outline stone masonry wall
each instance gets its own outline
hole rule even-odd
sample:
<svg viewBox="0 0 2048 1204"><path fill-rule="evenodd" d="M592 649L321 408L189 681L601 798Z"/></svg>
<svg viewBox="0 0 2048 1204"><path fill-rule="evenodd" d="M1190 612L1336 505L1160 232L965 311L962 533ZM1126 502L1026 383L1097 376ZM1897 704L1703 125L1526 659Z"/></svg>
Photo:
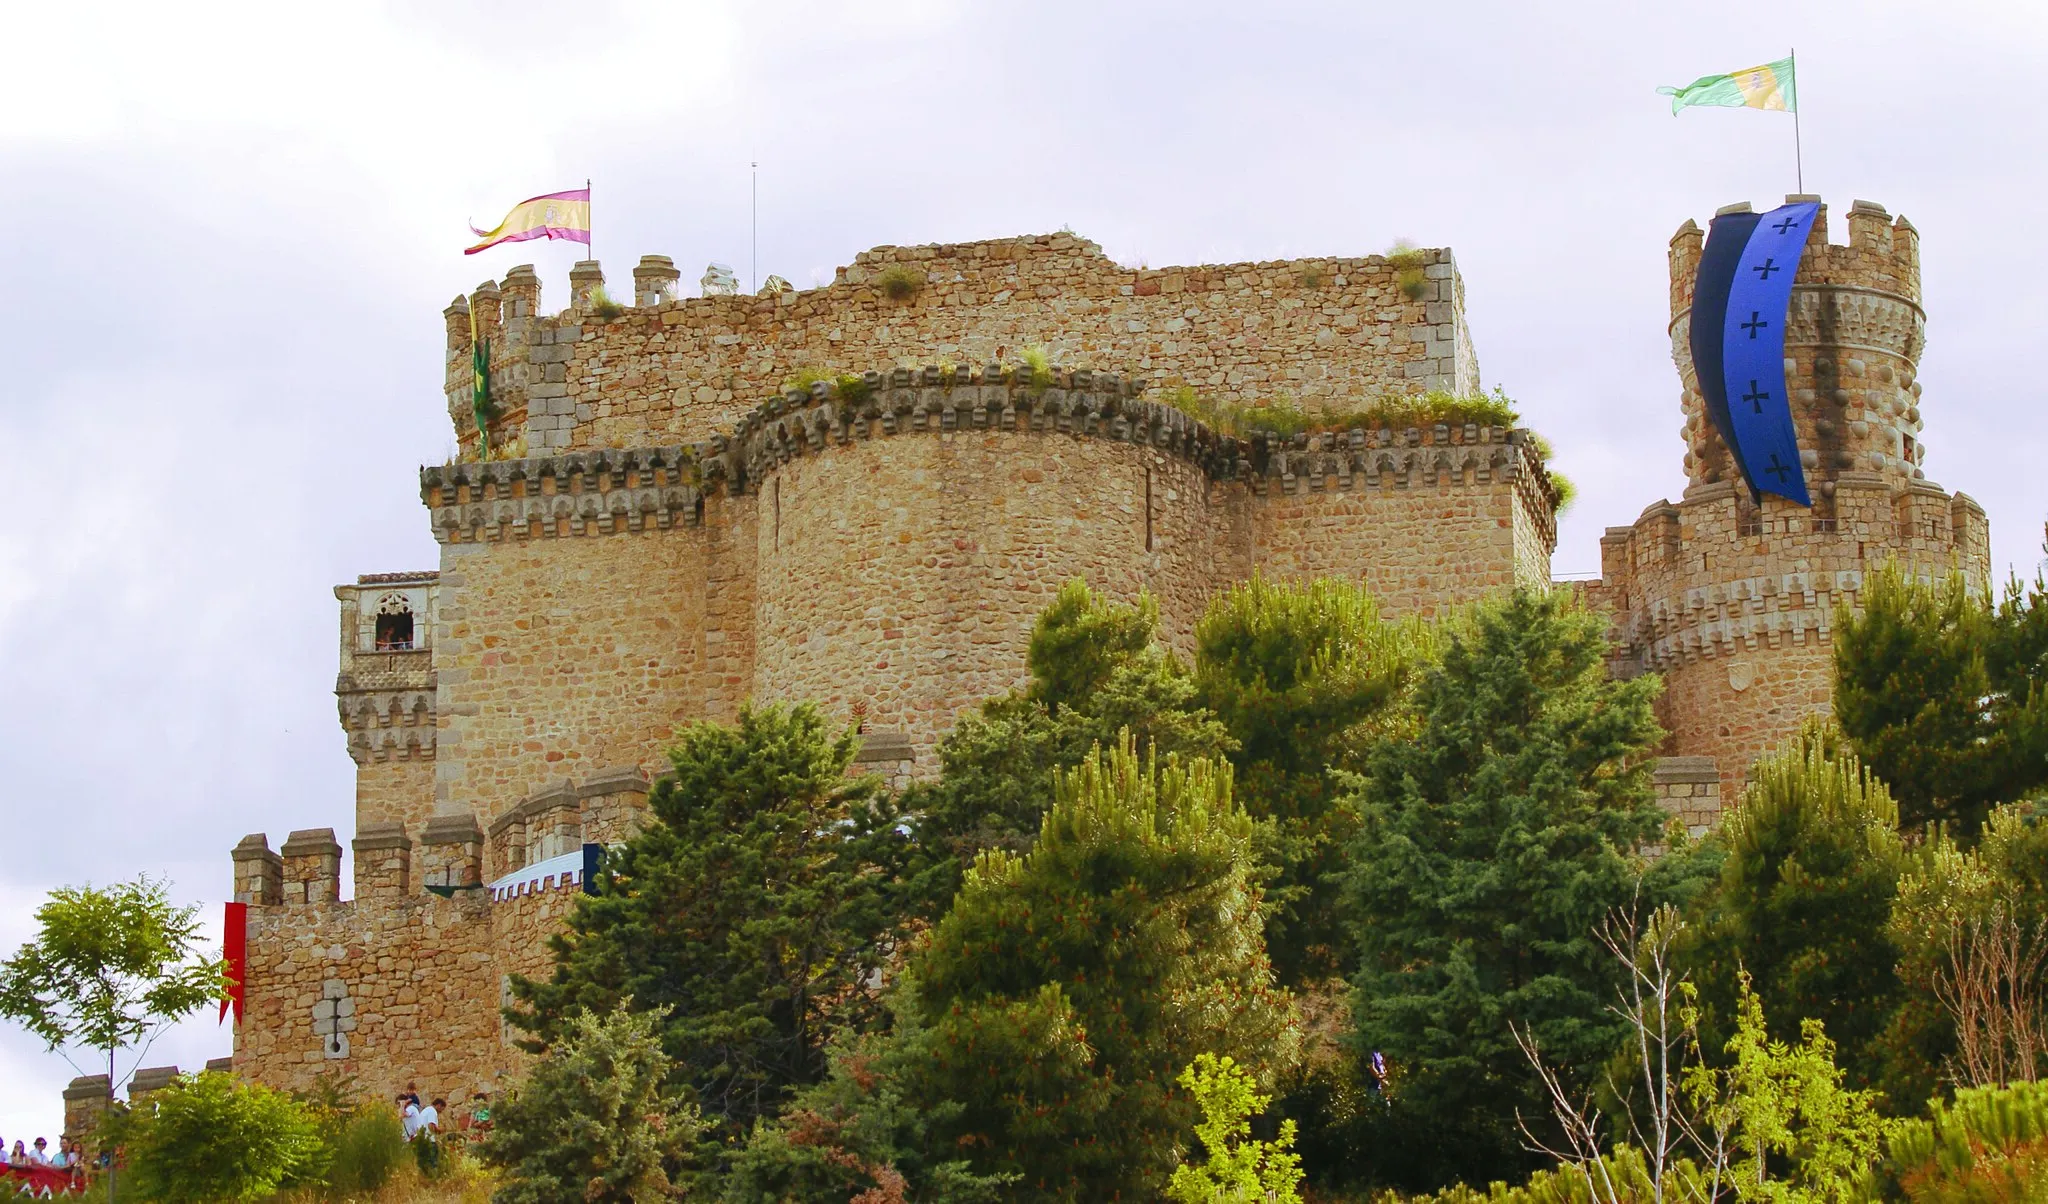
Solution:
<svg viewBox="0 0 2048 1204"><path fill-rule="evenodd" d="M1070 436L972 430L864 443L786 464L762 486L755 696L817 701L844 720L862 698L869 729L907 733L926 772L936 771L935 747L959 711L1023 683L1023 649L1035 618L1068 579L1079 577L1112 598L1129 599L1148 588L1159 598L1165 637L1184 650L1211 589L1245 575L1245 546L1234 535L1226 487L1212 489L1200 467L1147 447Z"/></svg>
<svg viewBox="0 0 2048 1204"><path fill-rule="evenodd" d="M542 975L549 965L546 937L558 929L580 886L546 881L500 899L479 888L444 897L374 875L353 900L297 902L248 898L248 982L243 1019L236 1025L234 1067L239 1074L273 1086L306 1091L324 1077L350 1077L366 1096L385 1099L410 1083L426 1098L465 1099L476 1091L497 1091L510 1082L527 1062L502 1014L511 974ZM357 847L358 860L410 847L401 834L384 850ZM288 899L296 885L288 873L283 884Z"/></svg>
<svg viewBox="0 0 2048 1204"><path fill-rule="evenodd" d="M631 294L639 304L607 320L590 311L589 290L604 279L596 264L578 265L568 310L543 317L539 279L523 266L447 310L449 413L466 452L474 449L469 360L470 315L493 345L493 390L501 410L493 443L524 436L530 452L688 442L722 428L801 368L837 373L944 358L979 365L1043 345L1060 363L1115 364L1171 384L1186 383L1212 400L1253 404L1283 396L1348 409L1387 393L1439 388L1465 393L1479 389L1478 366L1464 318L1463 286L1449 250L1423 250L1410 299L1400 271L1380 256L1153 269L1120 267L1084 238L1059 234L971 243L869 250L822 288L759 297L719 296L674 300L670 282L644 278ZM890 272L916 282L912 294L894 299L886 286ZM662 268L652 256L635 275Z"/></svg>
<svg viewBox="0 0 2048 1204"><path fill-rule="evenodd" d="M613 765L660 765L660 751L678 725L693 718L728 718L750 692L755 499L707 498L701 522L588 523L580 534L564 524L518 538L444 545L437 647L440 729L433 797L436 812L476 812L487 825L525 795L559 778Z"/></svg>

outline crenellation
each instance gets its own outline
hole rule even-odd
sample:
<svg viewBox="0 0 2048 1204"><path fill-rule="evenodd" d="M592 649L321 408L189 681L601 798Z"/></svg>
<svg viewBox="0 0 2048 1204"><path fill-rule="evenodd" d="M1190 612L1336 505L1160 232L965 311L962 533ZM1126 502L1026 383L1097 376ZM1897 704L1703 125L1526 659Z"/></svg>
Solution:
<svg viewBox="0 0 2048 1204"><path fill-rule="evenodd" d="M281 856L269 849L266 834L256 833L244 837L233 850L231 855L234 869L233 901L255 905L275 905L283 903L283 864Z"/></svg>
<svg viewBox="0 0 2048 1204"><path fill-rule="evenodd" d="M357 834L351 843L354 874L354 899L359 903L374 899L399 897L411 893L410 869L412 842L403 823L392 821L358 821Z"/></svg>
<svg viewBox="0 0 2048 1204"><path fill-rule="evenodd" d="M425 825L419 838L422 884L427 887L461 888L479 885L483 880L483 833L473 812L435 814Z"/></svg>
<svg viewBox="0 0 2048 1204"><path fill-rule="evenodd" d="M331 827L293 831L280 850L282 863L282 897L285 904L313 904L339 902L341 848Z"/></svg>

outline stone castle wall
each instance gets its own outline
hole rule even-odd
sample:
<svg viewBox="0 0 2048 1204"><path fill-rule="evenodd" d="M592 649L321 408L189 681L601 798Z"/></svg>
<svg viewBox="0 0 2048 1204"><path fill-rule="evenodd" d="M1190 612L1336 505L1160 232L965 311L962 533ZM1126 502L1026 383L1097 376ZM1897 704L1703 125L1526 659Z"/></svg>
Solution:
<svg viewBox="0 0 2048 1204"><path fill-rule="evenodd" d="M1712 758L1722 779L1721 798L1738 798L1750 763L1794 733L1805 716L1829 709L1833 631L1838 608L1857 609L1865 574L1893 560L1914 577L1930 578L1961 570L1973 591L1989 586L1989 530L1982 507L1925 479L1918 360L1925 343L1916 231L1872 203L1858 201L1849 215L1849 245L1829 245L1825 207L1814 224L1793 289L1786 352L1787 384L1813 506L1810 510L1770 495L1753 504L1703 406L1689 357L1690 300L1705 233L1689 220L1671 240L1672 349L1682 385L1689 485L1679 503L1655 502L1630 526L1609 528L1602 541L1602 580L1586 587L1589 600L1613 618L1618 673L1662 673L1666 687L1661 706L1672 755Z"/></svg>
<svg viewBox="0 0 2048 1204"><path fill-rule="evenodd" d="M523 266L449 307L446 391L451 418L467 453L472 452L470 328L491 341L492 388L500 407L493 443L523 438L532 453L689 442L733 421L803 367L836 374L890 364L1014 362L1027 347L1043 347L1061 364L1114 365L1169 384L1187 384L1212 401L1255 404L1283 397L1348 410L1382 395L1436 387L1465 394L1480 387L1477 360L1464 318L1463 284L1449 250L1418 251L1419 265L1404 272L1380 256L1150 269L1120 267L1084 238L1058 234L964 244L878 248L862 253L823 288L761 296L674 297L678 273L664 256L643 258L622 312L607 319L594 310L590 293L605 281L597 263L584 263L572 274L570 306L555 316L544 315L539 277ZM914 282L911 294L893 298L886 287L890 272Z"/></svg>

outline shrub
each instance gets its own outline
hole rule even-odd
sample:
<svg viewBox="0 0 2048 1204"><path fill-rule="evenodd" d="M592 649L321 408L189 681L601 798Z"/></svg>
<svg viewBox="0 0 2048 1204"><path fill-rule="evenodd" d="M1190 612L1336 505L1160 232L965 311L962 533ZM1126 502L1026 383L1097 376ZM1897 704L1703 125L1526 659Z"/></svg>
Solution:
<svg viewBox="0 0 2048 1204"><path fill-rule="evenodd" d="M481 1149L485 1162L505 1170L503 1186L493 1195L493 1204L553 1204L572 1199L594 1204L625 1204L668 1196L690 1161L701 1127L697 1110L667 1083L670 1065L657 1032L659 1013L633 1014L623 1004L603 1017L581 1012L571 1022L563 1038L494 1109L492 1130Z"/></svg>
<svg viewBox="0 0 2048 1204"><path fill-rule="evenodd" d="M1404 296L1410 300L1418 300L1425 294L1427 286L1425 257L1422 251L1404 239L1396 241L1386 254L1387 263L1396 270L1398 287Z"/></svg>
<svg viewBox="0 0 2048 1204"><path fill-rule="evenodd" d="M1296 1126L1292 1119L1281 1122L1275 1141L1253 1139L1251 1118L1271 1104L1271 1097L1258 1093L1256 1081L1230 1058L1203 1052L1177 1079L1201 1109L1202 1119L1195 1130L1207 1156L1202 1164L1176 1167L1166 1195L1177 1204L1230 1204L1261 1199L1268 1204L1300 1204L1300 1157L1292 1152Z"/></svg>
<svg viewBox="0 0 2048 1204"><path fill-rule="evenodd" d="M625 312L625 306L616 300L603 285L594 286L589 295L590 310L598 318L608 321L621 317Z"/></svg>
<svg viewBox="0 0 2048 1204"><path fill-rule="evenodd" d="M345 1199L374 1194L384 1188L401 1166L414 1158L405 1140L400 1116L388 1107L374 1105L341 1118L328 1130L327 1138L333 1157L324 1181L331 1199Z"/></svg>
<svg viewBox="0 0 2048 1204"><path fill-rule="evenodd" d="M317 1180L328 1156L312 1109L282 1093L214 1071L173 1080L115 1122L110 1136L125 1149L129 1170L122 1182L146 1200L183 1204L257 1200L288 1187Z"/></svg>
<svg viewBox="0 0 2048 1204"><path fill-rule="evenodd" d="M1030 383L1032 390L1041 392L1050 387L1054 379L1054 370L1049 351L1042 345L1031 345L1020 350L1019 358L1030 371Z"/></svg>
<svg viewBox="0 0 2048 1204"><path fill-rule="evenodd" d="M891 264L876 277L879 290L891 300L901 302L914 298L927 283L924 274L904 264Z"/></svg>
<svg viewBox="0 0 2048 1204"><path fill-rule="evenodd" d="M2017 1083L2005 1088L1976 1088L1959 1091L1952 1105L1932 1101L1929 1118L1903 1123L1892 1131L1883 1172L1886 1185L1917 1204L2020 1204L2040 1200L2041 1185L2048 1182L2048 1083Z"/></svg>

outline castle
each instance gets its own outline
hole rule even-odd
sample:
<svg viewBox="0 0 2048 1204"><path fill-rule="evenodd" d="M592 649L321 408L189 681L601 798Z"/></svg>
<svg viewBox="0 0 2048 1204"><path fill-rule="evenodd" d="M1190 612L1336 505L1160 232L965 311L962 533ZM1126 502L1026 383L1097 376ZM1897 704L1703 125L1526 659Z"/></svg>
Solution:
<svg viewBox="0 0 2048 1204"><path fill-rule="evenodd" d="M1471 425L1230 438L1161 400L1164 385L1187 385L1213 402L1253 405L1280 397L1353 413L1387 393L1480 388L1461 279L1451 253L1128 270L1078 236L871 250L812 291L678 299L671 261L648 255L633 272L633 305L608 305L596 262L575 267L567 309L547 315L533 269L520 267L448 307L446 398L464 454L421 471L421 498L442 552L436 571L370 574L340 588L339 715L357 771L352 900L341 900L341 847L331 829L295 830L276 852L259 833L233 849L234 897L248 904L246 1010L234 1034L237 1072L292 1088L339 1070L380 1091L410 1081L451 1098L502 1084L522 1060L499 1014L511 973L546 973L545 938L575 899L585 844L618 841L632 830L668 736L686 719L731 717L746 699L808 699L866 727L862 766L899 782L935 771L935 748L958 712L1019 683L1031 619L1074 576L1112 597L1157 596L1164 638L1184 651L1207 598L1241 578L1335 576L1365 583L1392 615L1426 615L1516 584L1548 584L1558 496L1530 432ZM1923 339L1917 232L1860 200L1839 246L1817 220L1793 294L1787 375L1815 507L1749 500L1694 391L1685 331L1703 232L1689 220L1670 243L1673 350L1683 388L1688 489L1602 538L1603 580L1574 586L1612 619L1615 671L1663 673L1670 746L1655 775L1660 796L1695 829L1709 825L1753 758L1826 704L1833 608L1855 604L1865 573L1893 556L1921 575L1962 568L1979 589L1988 575L1988 528L1981 508L1924 480L1917 366ZM472 334L487 341L495 414L481 437L471 416ZM1016 366L1026 346L1050 350L1051 374ZM800 368L837 378L784 390ZM480 459L479 437L511 456Z"/></svg>

